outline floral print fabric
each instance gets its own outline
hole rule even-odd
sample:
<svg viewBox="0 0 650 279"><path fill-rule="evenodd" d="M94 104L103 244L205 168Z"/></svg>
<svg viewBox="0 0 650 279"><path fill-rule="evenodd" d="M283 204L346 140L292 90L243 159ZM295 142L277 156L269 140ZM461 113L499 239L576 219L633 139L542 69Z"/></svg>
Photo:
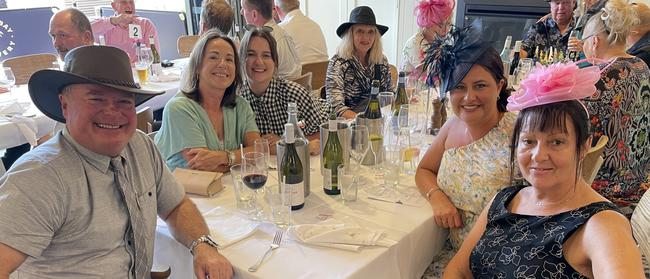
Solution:
<svg viewBox="0 0 650 279"><path fill-rule="evenodd" d="M586 99L585 103L589 111L593 137L592 142L596 143L602 134L608 136L609 140L605 148L603 156L604 161L592 185L593 188L606 198L620 206L631 208L623 210L628 216L649 186L648 179L650 172L650 140L648 135L650 128L650 71L645 63L641 59L634 57L629 58L619 58L612 62L600 63L599 67L604 70L601 74L601 80L596 84L597 90L592 97Z"/></svg>
<svg viewBox="0 0 650 279"><path fill-rule="evenodd" d="M568 41L570 33L575 27L575 21L572 20L565 34L561 33L555 21L550 16L546 19L535 23L523 37L522 44L522 49L528 53L528 57L533 57L536 46L539 46L540 53L543 49L544 51L548 50L552 47L557 50L563 51L567 49Z"/></svg>

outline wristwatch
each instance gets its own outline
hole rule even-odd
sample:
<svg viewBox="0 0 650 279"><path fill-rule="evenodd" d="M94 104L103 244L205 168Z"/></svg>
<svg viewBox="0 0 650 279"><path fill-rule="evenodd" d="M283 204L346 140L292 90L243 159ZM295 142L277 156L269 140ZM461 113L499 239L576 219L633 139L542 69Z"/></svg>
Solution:
<svg viewBox="0 0 650 279"><path fill-rule="evenodd" d="M234 165L236 158L235 153L231 151L227 150L224 151L227 153L228 159L228 166L230 166Z"/></svg>
<svg viewBox="0 0 650 279"><path fill-rule="evenodd" d="M194 251L197 246L202 243L205 243L217 249L219 249L222 247L212 239L210 235L202 235L197 239L192 242L189 248L191 254L194 255Z"/></svg>

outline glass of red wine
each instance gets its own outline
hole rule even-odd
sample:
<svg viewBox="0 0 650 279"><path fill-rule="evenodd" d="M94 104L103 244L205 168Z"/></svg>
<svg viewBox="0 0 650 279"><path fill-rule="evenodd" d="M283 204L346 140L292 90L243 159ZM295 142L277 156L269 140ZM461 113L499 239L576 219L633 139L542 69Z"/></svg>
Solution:
<svg viewBox="0 0 650 279"><path fill-rule="evenodd" d="M267 163L264 154L260 152L248 152L243 155L242 174L242 181L246 186L254 191L253 202L256 212L251 219L260 221L264 219L264 213L262 207L261 207L257 197L260 189L265 185L268 176L267 169Z"/></svg>

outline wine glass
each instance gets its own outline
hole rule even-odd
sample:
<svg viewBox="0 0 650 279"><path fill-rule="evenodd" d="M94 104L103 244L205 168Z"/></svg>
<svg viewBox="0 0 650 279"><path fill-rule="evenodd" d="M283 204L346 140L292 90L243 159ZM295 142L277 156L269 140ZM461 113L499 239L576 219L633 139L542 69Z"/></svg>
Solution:
<svg viewBox="0 0 650 279"><path fill-rule="evenodd" d="M15 84L15 77L11 68L9 67L3 67L3 71L1 72L0 73L0 93L9 92L11 91L11 89Z"/></svg>
<svg viewBox="0 0 650 279"><path fill-rule="evenodd" d="M264 154L257 152L248 152L243 155L242 174L242 180L245 185L254 191L253 201L256 213L253 215L252 219L257 220L263 220L263 212L262 208L259 204L258 197L259 191L266 183L268 175L266 162L264 158Z"/></svg>
<svg viewBox="0 0 650 279"><path fill-rule="evenodd" d="M356 125L351 128L351 145L350 152L351 158L356 164L355 168L359 167L368 150L369 146L369 135L368 128L364 125Z"/></svg>
<svg viewBox="0 0 650 279"><path fill-rule="evenodd" d="M385 91L387 92L380 92L378 96L379 101L382 114L386 117L390 114L391 108L394 101L395 97L393 92Z"/></svg>
<svg viewBox="0 0 650 279"><path fill-rule="evenodd" d="M140 47L136 52L137 60L135 66L138 76L139 80L141 84L146 84L148 81L148 77L149 73L148 72L149 68L153 61L153 55L150 48L146 47Z"/></svg>
<svg viewBox="0 0 650 279"><path fill-rule="evenodd" d="M420 117L420 111L416 105L401 105L398 115L398 127L402 128L407 127L413 133L415 133L417 129L418 121Z"/></svg>
<svg viewBox="0 0 650 279"><path fill-rule="evenodd" d="M271 162L270 157L270 150L269 141L266 139L256 139L254 142L254 151L257 152L261 153L264 155L264 159L269 169L274 169Z"/></svg>

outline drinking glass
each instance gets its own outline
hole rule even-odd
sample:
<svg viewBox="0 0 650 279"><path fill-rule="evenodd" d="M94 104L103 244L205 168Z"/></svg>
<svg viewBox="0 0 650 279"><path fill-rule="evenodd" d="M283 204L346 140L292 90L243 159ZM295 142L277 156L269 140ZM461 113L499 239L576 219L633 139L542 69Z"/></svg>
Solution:
<svg viewBox="0 0 650 279"><path fill-rule="evenodd" d="M147 84L148 80L149 71L148 70L153 61L153 55L150 48L146 47L141 47L136 51L137 59L135 66L138 76L138 78L141 84Z"/></svg>
<svg viewBox="0 0 650 279"><path fill-rule="evenodd" d="M341 188L341 198L346 202L356 201L358 192L358 180L356 179L358 176L358 170L354 170L354 168L343 165L339 165L337 175L338 173L338 178L339 184Z"/></svg>
<svg viewBox="0 0 650 279"><path fill-rule="evenodd" d="M401 168L405 174L414 175L419 162L419 158L420 150L422 142L422 135L419 133L411 133L408 128L400 128L399 133L399 145L402 151L402 159Z"/></svg>
<svg viewBox="0 0 650 279"><path fill-rule="evenodd" d="M271 210L271 218L272 222L276 225L278 229L284 230L290 225L291 221L291 190L287 187L285 187L284 191L280 191L280 187L273 185L269 187L266 192L267 199Z"/></svg>
<svg viewBox="0 0 650 279"><path fill-rule="evenodd" d="M390 114L392 105L394 101L395 97L393 92L385 91L387 92L380 92L378 96L378 98L380 105L382 115L384 115L386 119Z"/></svg>
<svg viewBox="0 0 650 279"><path fill-rule="evenodd" d="M356 168L360 165L368 150L369 146L369 135L368 128L364 125L356 125L351 128L351 143L350 152L351 158L356 164Z"/></svg>
<svg viewBox="0 0 650 279"><path fill-rule="evenodd" d="M264 155L264 159L268 168L272 169L276 168L271 164L270 156L270 152L269 141L266 139L256 139L254 142L254 151L260 153Z"/></svg>
<svg viewBox="0 0 650 279"><path fill-rule="evenodd" d="M407 127L410 131L414 133L417 129L418 121L421 113L416 105L402 105L398 114L398 127L402 128Z"/></svg>
<svg viewBox="0 0 650 279"><path fill-rule="evenodd" d="M254 191L250 189L243 183L242 176L242 164L237 164L230 167L230 174L235 192L237 207L239 210L247 215L253 214L254 205L252 203Z"/></svg>
<svg viewBox="0 0 650 279"><path fill-rule="evenodd" d="M515 85L519 85L519 83L527 77L528 73L532 70L533 66L533 60L530 58L522 58L519 63L517 69L515 69L514 76L514 81Z"/></svg>
<svg viewBox="0 0 650 279"><path fill-rule="evenodd" d="M400 146L393 145L385 147L385 157L383 169L384 169L384 186L391 189L399 185L399 178L400 170L402 163L402 149Z"/></svg>
<svg viewBox="0 0 650 279"><path fill-rule="evenodd" d="M9 67L3 67L3 71L1 72L0 73L0 93L9 92L11 91L11 89L15 84L15 77L11 68Z"/></svg>
<svg viewBox="0 0 650 279"><path fill-rule="evenodd" d="M248 152L243 155L242 174L242 180L245 185L254 191L253 200L256 214L251 219L258 220L263 220L264 214L262 208L259 203L258 198L259 191L266 183L268 175L268 169L264 158L264 154L257 152Z"/></svg>

